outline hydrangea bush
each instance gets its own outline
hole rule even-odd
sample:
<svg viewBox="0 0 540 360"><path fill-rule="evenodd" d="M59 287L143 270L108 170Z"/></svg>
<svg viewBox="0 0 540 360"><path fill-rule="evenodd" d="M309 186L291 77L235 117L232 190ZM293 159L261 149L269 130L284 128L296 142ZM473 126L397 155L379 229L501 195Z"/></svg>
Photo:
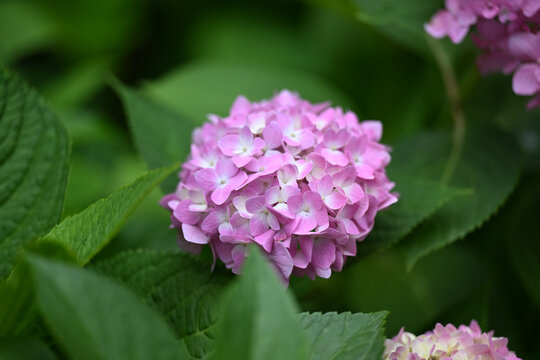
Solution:
<svg viewBox="0 0 540 360"><path fill-rule="evenodd" d="M382 126L378 121L359 121L355 114L327 104L313 104L285 89L269 100L251 103L244 96L237 97L227 117L210 116L210 121L194 131L190 157L183 165L177 190L165 196L160 203L171 212L172 226L180 228L179 245L186 250L197 253L204 244L208 244L216 257L235 273L239 272L245 256L246 245L254 242L262 248L284 279L288 279L291 274L328 278L332 271L341 271L347 257L356 255L358 241L363 241L372 229L377 212L397 201L397 194L390 192L395 185L386 177L385 168L390 161L389 148L381 144Z"/></svg>
<svg viewBox="0 0 540 360"><path fill-rule="evenodd" d="M513 79L513 89L516 94L523 95L535 95L528 105L529 109L540 105L540 0L446 0L446 10L439 10L425 27L428 33L437 38L447 36L455 43L461 43L471 27L476 26L477 31L472 38L477 47L483 51L477 62L481 71L485 73L496 71L501 71L506 74L514 72Z"/></svg>
<svg viewBox="0 0 540 360"><path fill-rule="evenodd" d="M433 330L419 336L404 331L403 327L395 337L385 340L384 360L430 360L434 359L441 360L520 360L514 353L507 348L508 339L503 337L494 337L494 331L486 333L481 330L477 322L473 320L469 326L461 325L457 328L451 324L443 325L438 323Z"/></svg>

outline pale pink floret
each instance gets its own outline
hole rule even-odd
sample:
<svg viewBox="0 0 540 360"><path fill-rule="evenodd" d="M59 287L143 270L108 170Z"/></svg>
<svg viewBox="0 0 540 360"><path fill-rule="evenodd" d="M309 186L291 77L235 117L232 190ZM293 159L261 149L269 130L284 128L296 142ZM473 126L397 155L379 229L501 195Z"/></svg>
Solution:
<svg viewBox="0 0 540 360"><path fill-rule="evenodd" d="M456 360L521 360L507 348L508 338L493 337L494 332L483 333L477 322L473 320L469 326L461 325L457 328L451 324L444 326L440 323L436 324L435 329L419 336L404 331L404 327L394 338L385 340L385 350L383 356L383 360L428 360L433 359Z"/></svg>
<svg viewBox="0 0 540 360"><path fill-rule="evenodd" d="M527 108L540 107L540 41L540 0L446 0L446 9L438 11L424 28L432 37L439 38L447 36L455 43L461 43L471 27L475 25L479 33L473 35L473 41L483 52L479 57L477 62L480 69L483 73L498 71L508 74L515 71L513 78L513 91L519 95L534 95L533 99L528 103Z"/></svg>
<svg viewBox="0 0 540 360"><path fill-rule="evenodd" d="M362 241L372 229L376 213L398 199L391 191L394 185L386 177L385 168L390 160L389 149L379 143L382 135L382 125L376 121L359 122L355 114L323 104L313 104L299 98L297 94L286 90L279 93L272 99L253 104L244 97L237 97L227 117L209 116L210 121L194 131L190 158L183 165L176 193L165 195L160 204L170 211L172 227L182 230L177 243L182 249L195 253L208 243L216 257L235 273L239 273L246 255L247 244L255 244L262 249L286 283L291 274L328 278L332 271L341 271L347 257L356 255L357 242Z"/></svg>

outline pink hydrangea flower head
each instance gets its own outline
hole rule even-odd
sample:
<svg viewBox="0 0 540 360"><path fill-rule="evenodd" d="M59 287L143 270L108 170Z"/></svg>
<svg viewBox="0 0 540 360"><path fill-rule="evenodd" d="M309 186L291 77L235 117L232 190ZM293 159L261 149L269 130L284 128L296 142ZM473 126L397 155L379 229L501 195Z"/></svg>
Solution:
<svg viewBox="0 0 540 360"><path fill-rule="evenodd" d="M386 360L428 360L432 359L451 360L521 360L507 348L508 338L494 337L494 332L484 333L480 328L477 322L473 320L469 326L461 325L457 328L451 324L444 326L438 322L433 331L429 331L419 337L402 329L396 336L385 341L385 349L383 357Z"/></svg>
<svg viewBox="0 0 540 360"><path fill-rule="evenodd" d="M528 96L533 94L533 98L528 104L529 109L540 105L540 0L446 0L446 9L438 11L424 28L432 37L439 38L447 36L455 43L460 43L474 25L477 31L473 36L473 41L483 52L477 60L480 71L486 73L500 70L507 75L513 72L513 89L516 94Z"/></svg>
<svg viewBox="0 0 540 360"><path fill-rule="evenodd" d="M271 99L253 103L241 96L236 99L227 117L210 116L210 121L194 131L190 155L183 165L177 190L163 197L160 204L170 211L172 226L179 230L179 244L182 249L196 253L205 245L210 246L215 256L236 274L240 271L245 257L247 244L257 244L286 282L292 273L299 275L329 277L332 271L341 271L347 256L355 256L357 243L365 239L373 227L376 213L397 201L397 195L391 192L394 185L386 176L385 169L390 160L389 148L381 144L382 126L378 121L359 122L355 114L327 104L313 104L284 89Z"/></svg>

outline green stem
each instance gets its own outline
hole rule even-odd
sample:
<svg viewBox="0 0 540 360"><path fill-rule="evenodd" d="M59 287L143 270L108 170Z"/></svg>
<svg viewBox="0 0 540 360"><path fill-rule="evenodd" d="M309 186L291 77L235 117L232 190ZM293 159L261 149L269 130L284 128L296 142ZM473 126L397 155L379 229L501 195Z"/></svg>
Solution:
<svg viewBox="0 0 540 360"><path fill-rule="evenodd" d="M447 162L441 178L442 184L448 184L455 170L461 155L465 138L466 126L466 120L462 106L460 92L452 66L451 62L447 54L441 45L440 42L428 37L428 43L432 51L440 70L450 106L453 123L453 131L452 148Z"/></svg>

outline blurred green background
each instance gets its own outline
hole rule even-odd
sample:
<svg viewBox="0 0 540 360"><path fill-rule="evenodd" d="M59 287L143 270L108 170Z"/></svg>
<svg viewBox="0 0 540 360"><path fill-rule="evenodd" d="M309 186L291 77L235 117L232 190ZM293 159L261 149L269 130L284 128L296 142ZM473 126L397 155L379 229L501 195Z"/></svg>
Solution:
<svg viewBox="0 0 540 360"><path fill-rule="evenodd" d="M412 1L266 1L78 0L1 0L0 5L0 58L40 91L61 118L70 133L73 146L64 217L77 212L145 171L145 164L137 154L120 101L108 85L113 75L130 85L140 86L167 106L185 103L179 108L204 122L205 98L214 96L214 103L222 104L221 116L238 93L228 93L224 83L235 82L257 94L257 74L278 79L297 91L300 86L333 95L330 101L356 111L362 119L380 119L385 125L384 143L392 144L423 129L448 128L452 125L448 102L437 64L423 41L421 24L444 2L432 0ZM536 229L540 208L540 111L525 111L526 100L511 92L511 79L498 74L483 78L476 69L475 58L478 54L470 40L456 47L444 39L441 43L450 56L455 69L469 124L494 123L514 134L522 146L524 167L518 188L491 221L462 240L421 260L409 273L400 250L383 251L351 261L342 273L334 274L330 280L295 279L291 286L304 310L365 312L386 309L391 311L387 324L387 336L393 336L402 325L412 332L426 331L438 321L464 323L475 317L483 327L510 338L510 348L524 359L540 358L537 328L540 323L540 240ZM175 249L175 233L168 228L168 214L156 205L162 193L155 191L138 209L118 237L98 256L102 259L128 247ZM396 30L395 24L410 16L416 26ZM181 80L172 85L164 78L171 73ZM214 87L225 97L206 92Z"/></svg>

